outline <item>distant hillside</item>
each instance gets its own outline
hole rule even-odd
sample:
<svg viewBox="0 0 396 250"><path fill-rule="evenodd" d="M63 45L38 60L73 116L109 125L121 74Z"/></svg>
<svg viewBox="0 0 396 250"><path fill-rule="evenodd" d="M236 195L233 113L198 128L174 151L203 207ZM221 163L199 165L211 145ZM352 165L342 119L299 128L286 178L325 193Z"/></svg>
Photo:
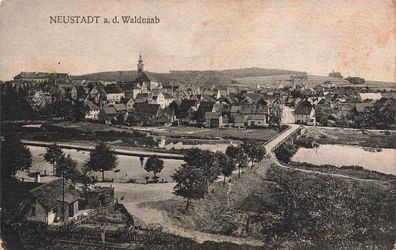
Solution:
<svg viewBox="0 0 396 250"><path fill-rule="evenodd" d="M88 74L75 76L72 76L73 79L90 80L112 81L131 81L135 79L137 74L136 75L136 71L132 70L134 71L117 71L101 72Z"/></svg>
<svg viewBox="0 0 396 250"><path fill-rule="evenodd" d="M180 71L170 71L170 73L151 73L162 82L172 82L180 84L192 84L202 86L210 86L213 84L222 86L231 84L234 78L267 76L276 75L307 75L303 72L274 69L252 68L247 68L243 69L216 70L198 71L194 70ZM73 79L98 80L107 81L133 81L136 77L136 71L113 71L109 72L101 72L77 76L73 76Z"/></svg>
<svg viewBox="0 0 396 250"><path fill-rule="evenodd" d="M340 87L351 86L366 87L382 89L388 89L388 90L396 88L396 83L392 82L365 81L367 82L360 85L356 85L352 84L348 81L342 78L338 78L325 76L309 75L300 79L294 75L283 74L281 75L257 76L241 77L234 78L232 82L233 86L255 86L259 85L262 87L274 88L291 85L292 83L299 84L308 84L309 87L315 87L316 85L324 83L326 81L330 81L336 85Z"/></svg>

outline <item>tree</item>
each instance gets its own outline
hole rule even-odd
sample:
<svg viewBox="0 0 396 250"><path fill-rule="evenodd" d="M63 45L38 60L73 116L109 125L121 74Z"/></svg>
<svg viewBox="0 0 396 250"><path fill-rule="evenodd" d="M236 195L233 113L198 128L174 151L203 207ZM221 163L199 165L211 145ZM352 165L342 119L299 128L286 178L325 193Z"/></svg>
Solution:
<svg viewBox="0 0 396 250"><path fill-rule="evenodd" d="M144 161L144 157L142 156L140 156L139 161L140 159L141 167L143 167Z"/></svg>
<svg viewBox="0 0 396 250"><path fill-rule="evenodd" d="M157 156L158 155L153 155L148 158L144 167L147 172L153 172L154 176L153 178L156 182L157 177L156 174L161 172L164 167L164 161Z"/></svg>
<svg viewBox="0 0 396 250"><path fill-rule="evenodd" d="M225 181L225 177L231 175L233 170L232 169L230 173L229 171L230 165L229 167L230 160L227 155L221 152L215 152L214 155L213 163L215 166L215 168L220 170L220 174L221 172L224 176L224 183ZM216 178L217 180L217 175Z"/></svg>
<svg viewBox="0 0 396 250"><path fill-rule="evenodd" d="M42 112L51 110L52 106L52 100L51 95L50 93L39 90L34 93L34 95L28 97L28 99L27 99L32 108L35 112Z"/></svg>
<svg viewBox="0 0 396 250"><path fill-rule="evenodd" d="M55 175L57 164L60 158L63 157L64 157L64 153L60 147L55 143L47 147L47 150L43 157L44 157L44 160L53 165L53 175Z"/></svg>
<svg viewBox="0 0 396 250"><path fill-rule="evenodd" d="M187 164L183 164L176 172L172 177L176 184L174 187L174 194L183 197L187 199L186 207L184 208L188 211L191 199L199 199L203 198L208 192L208 182L203 170Z"/></svg>
<svg viewBox="0 0 396 250"><path fill-rule="evenodd" d="M356 77L349 77L351 76L348 77L344 79L346 80L353 84L363 84L365 83L365 79L364 78Z"/></svg>
<svg viewBox="0 0 396 250"><path fill-rule="evenodd" d="M259 162L264 159L266 152L265 148L262 145L262 144L255 142L244 142L242 145L243 148L245 153L247 154L249 158L252 163L251 167L252 169L254 164Z"/></svg>
<svg viewBox="0 0 396 250"><path fill-rule="evenodd" d="M59 158L56 163L56 176L61 177L62 175L67 179L71 180L72 182L76 182L81 179L81 174L77 169L77 162L70 157L69 153L66 157L63 153Z"/></svg>
<svg viewBox="0 0 396 250"><path fill-rule="evenodd" d="M240 172L241 168L246 167L247 159L246 155L244 153L244 149L241 147L243 146L237 146L229 145L226 150L226 154L229 158L233 159L235 163L238 167L238 178L240 178Z"/></svg>
<svg viewBox="0 0 396 250"><path fill-rule="evenodd" d="M27 170L31 167L32 163L32 155L30 151L20 140L15 137L15 134L5 135L5 141L1 143L1 175L3 180L3 178L7 179L15 176L15 175L18 170Z"/></svg>
<svg viewBox="0 0 396 250"><path fill-rule="evenodd" d="M223 185L224 186L226 181L226 177L232 176L231 175L233 171L234 171L236 167L235 163L233 159L228 159L226 163L223 166L222 164L221 172L224 176Z"/></svg>
<svg viewBox="0 0 396 250"><path fill-rule="evenodd" d="M203 150L196 148L191 148L193 149L188 149L184 154L184 160L187 164L196 168L200 168L209 182L212 182L218 178L218 177L221 173L219 165L215 163L215 154L212 152L208 150Z"/></svg>
<svg viewBox="0 0 396 250"><path fill-rule="evenodd" d="M117 155L114 152L110 147L110 146L103 142L101 142L97 145L96 145L94 150L90 152L90 157L87 162L86 165L87 168L94 171L101 171L102 173L102 180L104 183L104 171L106 171L115 168L118 163L117 159Z"/></svg>
<svg viewBox="0 0 396 250"><path fill-rule="evenodd" d="M78 100L75 101L74 101L69 105L70 113L70 119L73 121L81 121L85 119L85 109L84 102L82 102Z"/></svg>

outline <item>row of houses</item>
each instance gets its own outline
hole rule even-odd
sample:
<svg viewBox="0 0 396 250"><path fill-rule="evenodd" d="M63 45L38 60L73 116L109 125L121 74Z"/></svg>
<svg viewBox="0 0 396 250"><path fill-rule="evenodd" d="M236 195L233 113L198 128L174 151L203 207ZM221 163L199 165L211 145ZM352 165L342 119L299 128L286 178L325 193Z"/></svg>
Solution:
<svg viewBox="0 0 396 250"><path fill-rule="evenodd" d="M239 127L265 127L272 123L276 123L279 119L281 112L281 108L276 98L268 98L266 101L264 95L250 94L244 94L239 98L236 96L225 96L206 98L205 99L201 96L196 96L192 99L173 99L172 102L165 106L150 101L140 102L135 99L122 98L119 103L109 103L100 107L88 101L86 105L86 119L100 121L109 124L115 123L153 125L173 124L174 123L193 126L218 127L232 126Z"/></svg>
<svg viewBox="0 0 396 250"><path fill-rule="evenodd" d="M311 125L336 126L344 126L363 127L368 126L371 122L367 119L376 119L377 125L385 127L395 123L396 103L396 93L387 93L382 97L378 97L376 93L374 99L365 99L357 98L353 95L349 96L335 94L319 97L310 97L297 100L295 107L294 114L296 123ZM372 128L377 126L371 124Z"/></svg>

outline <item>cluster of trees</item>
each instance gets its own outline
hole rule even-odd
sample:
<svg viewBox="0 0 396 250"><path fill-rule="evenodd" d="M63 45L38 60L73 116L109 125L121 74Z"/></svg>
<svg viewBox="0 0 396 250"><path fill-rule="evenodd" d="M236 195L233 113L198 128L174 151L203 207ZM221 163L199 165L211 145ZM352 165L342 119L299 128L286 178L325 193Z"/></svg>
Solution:
<svg viewBox="0 0 396 250"><path fill-rule="evenodd" d="M53 172L55 176L59 177L63 176L65 178L74 182L80 182L86 184L90 184L94 182L94 179L91 174L92 171L102 171L102 181L105 181L104 175L104 171L106 171L115 168L117 164L117 156L107 144L102 142L95 146L95 149L90 152L89 158L80 172L77 168L78 165L76 161L71 158L70 154L66 155L63 151L57 144L53 144L48 147L46 152L44 155L44 159L48 162L53 165Z"/></svg>
<svg viewBox="0 0 396 250"><path fill-rule="evenodd" d="M264 157L266 153L265 149L260 143L252 142L246 142L239 146L230 145L226 150L225 154L221 152L212 152L208 150L203 150L196 148L190 149L185 152L184 157L185 162L176 172L172 177L176 184L174 188L174 193L187 199L186 207L186 211L188 210L191 200L204 198L208 191L208 185L218 179L219 175L223 175L223 186L225 183L227 177L231 176L232 172L238 168L238 178L240 178L240 173L241 169L247 167L250 160L252 168L255 163L260 162Z"/></svg>
<svg viewBox="0 0 396 250"><path fill-rule="evenodd" d="M1 144L1 176L2 182L6 182L13 178L18 170L27 170L31 167L32 163L32 155L29 149L17 138L15 134L4 134L4 140Z"/></svg>
<svg viewBox="0 0 396 250"><path fill-rule="evenodd" d="M60 147L56 144L53 144L48 147L46 152L43 157L44 157L44 160L53 165L53 172L55 176L60 177L62 176L74 182L75 182L80 179L81 174L77 169L77 162L71 158L70 154L65 154Z"/></svg>
<svg viewBox="0 0 396 250"><path fill-rule="evenodd" d="M363 84L365 83L365 79L360 77L354 77L348 76L350 77L346 77L345 80L346 80L353 84Z"/></svg>
<svg viewBox="0 0 396 250"><path fill-rule="evenodd" d="M27 93L23 89L19 91L12 87L5 85L0 85L1 91L1 120L25 120L32 119L34 115L34 112L27 100Z"/></svg>
<svg viewBox="0 0 396 250"><path fill-rule="evenodd" d="M372 107L366 107L364 111L358 114L351 115L345 118L351 120L352 124L348 124L347 122L343 122L353 127L358 128L370 128L387 129L393 126L396 122L396 118L395 101L391 99L387 99L390 100L381 104L382 100L377 101Z"/></svg>
<svg viewBox="0 0 396 250"><path fill-rule="evenodd" d="M51 94L51 90L40 85L36 87L30 86L22 86L17 89L17 88L10 85L1 85L2 91L1 105L2 111L2 120L22 120L48 118L57 118L66 119L74 121L82 121L85 117L85 107L84 102L77 99L75 100L71 98L64 98L54 94Z"/></svg>
<svg viewBox="0 0 396 250"><path fill-rule="evenodd" d="M58 177L62 176L73 182L80 182L86 184L92 183L93 179L89 173L92 171L102 171L102 181L104 181L104 171L112 169L117 165L117 156L106 143L99 143L94 150L90 152L90 156L81 172L77 169L78 164L75 160L71 158L70 154L65 154L58 144L53 144L47 147L46 153L44 155L44 160L51 164L53 167L53 174ZM5 139L1 144L1 177L3 181L14 179L15 175L18 170L28 171L32 165L32 155L28 147L27 147L13 134L6 134Z"/></svg>

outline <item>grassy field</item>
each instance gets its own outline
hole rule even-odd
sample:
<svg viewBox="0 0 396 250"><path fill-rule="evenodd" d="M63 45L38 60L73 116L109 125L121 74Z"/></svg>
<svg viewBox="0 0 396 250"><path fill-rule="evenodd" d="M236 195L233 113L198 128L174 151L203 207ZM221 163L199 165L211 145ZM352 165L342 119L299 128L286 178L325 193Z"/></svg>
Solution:
<svg viewBox="0 0 396 250"><path fill-rule="evenodd" d="M268 141L278 133L277 129L268 128L256 129L249 129L227 128L222 129L210 128L183 127L182 127L167 127L163 128L133 128L142 131L148 131L155 134L169 137L178 138L205 139L203 140L214 139L219 140L223 139L244 140L255 140Z"/></svg>

